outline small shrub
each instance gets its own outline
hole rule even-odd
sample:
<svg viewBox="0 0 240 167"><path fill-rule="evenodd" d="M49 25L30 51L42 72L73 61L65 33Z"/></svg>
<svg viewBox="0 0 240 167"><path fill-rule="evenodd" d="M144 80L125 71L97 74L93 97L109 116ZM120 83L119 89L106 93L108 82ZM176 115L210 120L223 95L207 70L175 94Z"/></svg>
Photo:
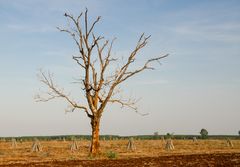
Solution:
<svg viewBox="0 0 240 167"><path fill-rule="evenodd" d="M205 129L201 129L200 134L202 139L207 139L208 137L208 131Z"/></svg>
<svg viewBox="0 0 240 167"><path fill-rule="evenodd" d="M75 160L77 159L73 156L69 156L69 160Z"/></svg>
<svg viewBox="0 0 240 167"><path fill-rule="evenodd" d="M117 153L113 151L108 151L107 153L107 157L110 159L114 159L117 158Z"/></svg>
<svg viewBox="0 0 240 167"><path fill-rule="evenodd" d="M174 137L174 133L167 133L166 135L166 139L173 139Z"/></svg>
<svg viewBox="0 0 240 167"><path fill-rule="evenodd" d="M94 160L95 157L91 154L88 155L88 160Z"/></svg>

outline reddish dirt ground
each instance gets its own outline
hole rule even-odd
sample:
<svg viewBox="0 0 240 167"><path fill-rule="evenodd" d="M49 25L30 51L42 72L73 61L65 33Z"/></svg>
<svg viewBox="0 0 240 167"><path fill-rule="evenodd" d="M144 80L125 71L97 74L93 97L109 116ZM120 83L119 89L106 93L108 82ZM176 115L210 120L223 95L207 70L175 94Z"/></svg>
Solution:
<svg viewBox="0 0 240 167"><path fill-rule="evenodd" d="M53 166L58 167L70 166L83 167L135 167L175 167L181 166L188 167L192 166L197 167L240 167L240 153L216 153L214 154L203 154L181 155L177 155L165 156L153 157L135 158L127 159L105 160L77 160L59 161L39 162L33 163L35 162L20 164L22 163L16 163L5 165L0 165L0 166L11 167L16 167L14 166L23 167L28 167L32 166L47 167Z"/></svg>

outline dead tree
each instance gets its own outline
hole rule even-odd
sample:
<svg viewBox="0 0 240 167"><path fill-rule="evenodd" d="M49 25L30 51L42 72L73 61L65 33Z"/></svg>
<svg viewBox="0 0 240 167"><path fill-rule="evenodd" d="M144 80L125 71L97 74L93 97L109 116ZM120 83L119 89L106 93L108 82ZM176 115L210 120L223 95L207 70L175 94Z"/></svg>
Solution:
<svg viewBox="0 0 240 167"><path fill-rule="evenodd" d="M122 107L128 107L136 111L138 110L135 105L138 100L130 98L128 99L124 98L119 95L120 91L119 86L128 79L146 70L154 70L152 63L157 62L167 56L167 55L160 56L148 59L139 67L134 68L133 64L136 62L136 58L140 50L146 46L150 37L143 33L140 37L135 47L126 58L121 59L113 57L112 50L115 39L111 40L106 40L103 36L94 34L95 25L100 21L100 17L97 17L96 20L89 24L88 15L88 9L75 18L73 15L66 13L64 15L68 21L68 28L57 28L62 32L68 33L73 40L77 47L78 53L71 57L79 67L81 71L79 75L83 76L78 78L73 82L80 84L84 93L86 101L84 102L80 97L81 101L77 101L72 98L70 94L65 92L64 89L59 88L53 79L53 75L40 70L39 75L39 80L48 87L48 91L40 93L35 97L37 101L45 102L57 98L64 98L69 105L67 111L81 110L84 111L90 120L92 131L92 136L90 153L95 156L99 151L100 146L99 137L99 133L100 121L107 104L112 103L118 104Z"/></svg>
<svg viewBox="0 0 240 167"><path fill-rule="evenodd" d="M42 151L42 147L38 139L34 139L34 141L32 145L31 152L38 152Z"/></svg>
<svg viewBox="0 0 240 167"><path fill-rule="evenodd" d="M166 140L165 149L168 150L173 150L174 148L174 146L172 140L170 138Z"/></svg>
<svg viewBox="0 0 240 167"><path fill-rule="evenodd" d="M132 151L136 150L136 148L133 138L131 137L128 142L127 149L127 150L131 150Z"/></svg>

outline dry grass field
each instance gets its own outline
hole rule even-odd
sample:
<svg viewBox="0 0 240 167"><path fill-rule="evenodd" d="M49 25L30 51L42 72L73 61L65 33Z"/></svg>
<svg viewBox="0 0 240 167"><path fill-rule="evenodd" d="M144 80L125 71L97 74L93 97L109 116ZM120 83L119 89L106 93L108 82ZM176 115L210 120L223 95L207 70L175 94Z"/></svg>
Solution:
<svg viewBox="0 0 240 167"><path fill-rule="evenodd" d="M110 141L101 141L101 153L98 157L94 158L95 161L104 161L108 160L110 162L112 161L117 162L123 160L127 160L129 161L140 158L155 158L180 156L199 155L213 155L211 154L224 155L238 155L233 161L240 165L240 140L232 140L233 148L229 147L226 140L197 140L195 143L191 140L172 140L175 147L175 150L168 151L164 149L165 145L163 140L134 140L136 151L131 151L127 150L127 146L128 140L112 140ZM33 142L17 142L17 147L12 149L12 141L6 142L0 141L0 166L28 166L28 164L32 164L31 166L36 166L33 164L45 164L42 166L47 166L46 164L56 162L62 162L69 163L73 162L82 161L93 161L93 158L89 157L89 147L90 141L84 140L77 141L79 148L77 151L71 151L70 148L71 141L40 141L42 148L42 152L32 152L31 147Z"/></svg>

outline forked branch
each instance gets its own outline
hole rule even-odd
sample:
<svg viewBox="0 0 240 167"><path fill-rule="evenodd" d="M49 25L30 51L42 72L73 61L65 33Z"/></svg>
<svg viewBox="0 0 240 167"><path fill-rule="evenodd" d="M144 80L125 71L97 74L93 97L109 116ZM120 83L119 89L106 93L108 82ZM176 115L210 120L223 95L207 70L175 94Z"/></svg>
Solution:
<svg viewBox="0 0 240 167"><path fill-rule="evenodd" d="M82 70L84 75L80 82L83 83L83 90L85 94L85 98L87 99L88 106L80 105L70 98L71 95L65 94L63 90L58 88L54 83L50 74L46 74L40 71L40 81L48 87L49 91L46 93L47 97L43 98L39 96L37 101L48 101L57 98L64 98L70 105L72 111L76 109L81 109L85 111L89 117L93 117L101 115L108 103L118 103L123 107L125 106L133 109L137 111L134 100L127 100L123 98L114 98L113 96L119 93L117 90L120 84L133 76L146 70L155 70L151 63L158 62L162 59L168 56L168 54L161 56L149 59L139 68L133 68L132 64L136 61L136 58L141 49L143 49L147 44L150 36L147 36L143 33L138 40L135 47L132 52L128 55L126 60L122 64L118 63L118 59L113 57L112 51L115 38L111 41L104 39L104 37L100 35L95 35L94 30L95 27L100 20L100 16L95 19L90 25L88 21L88 10L86 9L84 13L82 13L77 17L67 13L63 14L69 21L68 28L57 28L62 32L64 32L71 36L75 43L78 49L78 54L72 57ZM111 65L112 64L117 68L112 70Z"/></svg>
<svg viewBox="0 0 240 167"><path fill-rule="evenodd" d="M53 80L53 76L49 71L46 75L42 70L40 70L38 75L40 82L41 82L49 88L49 91L45 93L45 96L39 94L35 96L35 100L38 102L46 102L52 100L56 98L62 98L66 100L70 105L71 106L71 110L74 111L75 109L79 109L84 110L89 117L93 116L89 113L88 108L82 105L77 104L74 100L70 99L69 94L68 95L64 93L63 89L59 89L57 85L54 84Z"/></svg>

